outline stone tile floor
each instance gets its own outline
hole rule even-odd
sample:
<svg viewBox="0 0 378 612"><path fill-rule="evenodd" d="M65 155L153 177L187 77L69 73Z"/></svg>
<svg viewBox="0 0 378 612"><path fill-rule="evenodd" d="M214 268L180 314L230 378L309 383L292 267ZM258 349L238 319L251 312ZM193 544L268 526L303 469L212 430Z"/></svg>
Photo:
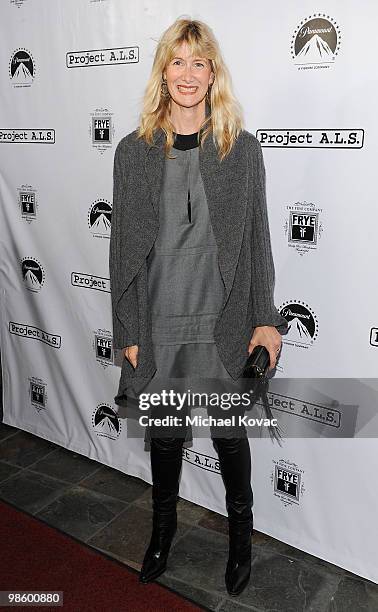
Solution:
<svg viewBox="0 0 378 612"><path fill-rule="evenodd" d="M189 598L205 609L223 612L247 611L292 612L302 611L321 612L378 612L378 585L357 576L256 531L253 537L253 563L250 584L238 598L228 597L223 580L228 544L226 518L184 500L178 500L179 527L171 550L168 569L158 582ZM0 498L26 511L138 571L150 536L151 524L151 488L149 484L28 433L0 423Z"/></svg>

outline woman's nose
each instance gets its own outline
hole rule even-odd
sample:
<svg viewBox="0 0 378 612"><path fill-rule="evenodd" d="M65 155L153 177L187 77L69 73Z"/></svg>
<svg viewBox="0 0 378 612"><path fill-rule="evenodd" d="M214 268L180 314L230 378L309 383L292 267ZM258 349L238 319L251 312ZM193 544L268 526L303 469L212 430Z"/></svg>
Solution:
<svg viewBox="0 0 378 612"><path fill-rule="evenodd" d="M184 72L183 75L184 79L188 80L192 80L192 70L190 65L186 65L184 68Z"/></svg>

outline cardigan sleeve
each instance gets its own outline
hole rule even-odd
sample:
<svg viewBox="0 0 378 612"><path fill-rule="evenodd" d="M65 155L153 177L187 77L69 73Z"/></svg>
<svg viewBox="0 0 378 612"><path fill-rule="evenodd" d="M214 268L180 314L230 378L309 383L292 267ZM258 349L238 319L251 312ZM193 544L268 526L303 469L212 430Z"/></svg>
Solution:
<svg viewBox="0 0 378 612"><path fill-rule="evenodd" d="M114 156L113 169L113 198L109 254L109 269L112 312L113 334L113 344L115 348L121 349L138 343L138 332L137 319L134 315L138 311L137 288L136 281L131 283L127 290L128 294L128 308L135 312L123 313L121 320L117 307L123 294L122 267L127 264L121 260L121 247L122 233L121 216L126 205L127 173L128 164L127 151L122 139L117 145Z"/></svg>
<svg viewBox="0 0 378 612"><path fill-rule="evenodd" d="M253 167L252 224L252 231L251 254L253 283L251 287L252 311L252 327L263 326L275 326L281 334L285 334L288 328L288 322L279 312L274 303L275 270L272 251L266 196L266 173L262 150L260 142L254 136L253 159Z"/></svg>

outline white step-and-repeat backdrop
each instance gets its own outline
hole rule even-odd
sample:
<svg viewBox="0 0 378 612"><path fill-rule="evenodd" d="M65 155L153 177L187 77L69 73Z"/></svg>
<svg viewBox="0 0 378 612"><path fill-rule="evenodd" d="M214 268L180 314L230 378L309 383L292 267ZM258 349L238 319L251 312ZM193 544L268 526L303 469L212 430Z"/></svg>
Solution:
<svg viewBox="0 0 378 612"><path fill-rule="evenodd" d="M376 144L378 138L376 44L377 5L373 0L277 2L272 8L254 0L233 2L173 0L2 0L0 12L2 26L0 83L1 309L1 342L4 394L4 422L30 432L151 483L149 456L141 439L127 437L127 423L113 400L119 383L121 356L113 352L108 256L112 206L112 176L114 149L121 138L137 126L142 97L159 35L180 15L207 21L216 34L233 77L235 92L244 107L246 128L262 142L267 173L267 193L276 272L276 304L291 323L269 398L274 414L283 416L290 434L280 447L265 434L250 440L253 463L254 516L256 528L297 547L377 582L377 473L376 428L378 340L377 284L374 279L377 260ZM224 488L211 439L201 438L185 450L180 492L182 497L225 515Z"/></svg>

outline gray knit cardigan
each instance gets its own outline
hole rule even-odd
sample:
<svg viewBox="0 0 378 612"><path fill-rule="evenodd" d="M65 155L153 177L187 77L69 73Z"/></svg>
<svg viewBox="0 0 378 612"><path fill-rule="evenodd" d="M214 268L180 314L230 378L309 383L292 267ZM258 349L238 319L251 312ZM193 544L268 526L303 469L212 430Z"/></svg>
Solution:
<svg viewBox="0 0 378 612"><path fill-rule="evenodd" d="M214 328L214 337L221 360L233 379L240 377L248 355L247 348L255 327L265 325L275 326L281 334L286 333L288 325L286 320L278 311L274 304L274 289L275 275L266 202L265 169L261 146L257 138L246 130L242 130L228 156L220 161L212 135L208 136L199 152L199 164L208 205L210 218L217 245L219 266L225 287L223 306ZM135 370L127 358L123 358L116 403L127 393L127 387L132 386L137 394L156 372L151 333L151 320L147 288L147 257L154 243L159 227L159 203L165 159L164 152L165 133L160 129L155 133L154 144L149 146L143 139L138 139L136 130L121 139L115 149L113 175L113 202L109 259L114 347L121 349L134 343L139 345L138 362Z"/></svg>

